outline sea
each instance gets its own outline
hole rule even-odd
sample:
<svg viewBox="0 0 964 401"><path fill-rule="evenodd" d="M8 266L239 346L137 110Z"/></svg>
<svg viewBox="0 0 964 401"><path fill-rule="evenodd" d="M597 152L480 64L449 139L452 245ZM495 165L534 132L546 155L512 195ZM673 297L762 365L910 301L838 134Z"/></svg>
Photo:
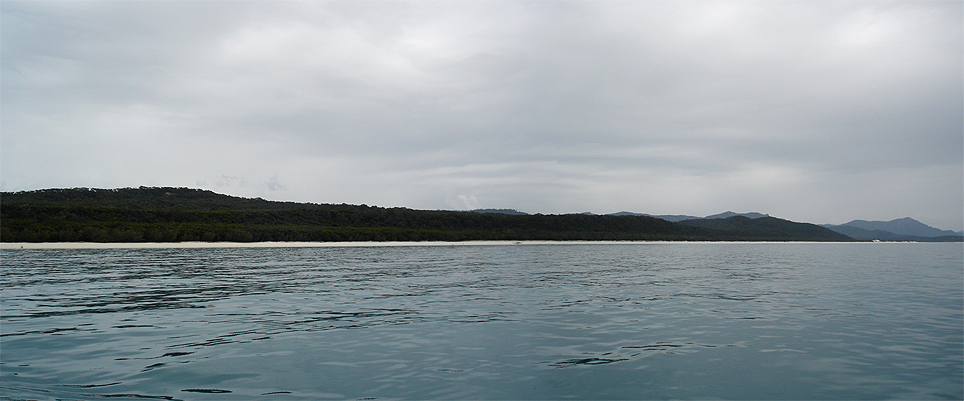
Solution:
<svg viewBox="0 0 964 401"><path fill-rule="evenodd" d="M305 247L120 249L0 249L0 400L308 400L331 399L370 400L420 399L577 400L653 399L797 400L964 399L964 245L955 243L594 243L588 242Z"/></svg>

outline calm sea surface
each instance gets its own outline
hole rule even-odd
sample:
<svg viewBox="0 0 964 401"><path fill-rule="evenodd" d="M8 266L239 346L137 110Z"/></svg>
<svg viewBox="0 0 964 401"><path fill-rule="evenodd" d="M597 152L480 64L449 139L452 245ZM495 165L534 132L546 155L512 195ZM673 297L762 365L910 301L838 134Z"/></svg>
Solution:
<svg viewBox="0 0 964 401"><path fill-rule="evenodd" d="M356 399L957 399L964 397L964 247L960 244L888 243L831 244L811 243L629 243L623 244L484 245L375 247L172 249L2 250L0 287L0 399L181 399L185 400Z"/></svg>

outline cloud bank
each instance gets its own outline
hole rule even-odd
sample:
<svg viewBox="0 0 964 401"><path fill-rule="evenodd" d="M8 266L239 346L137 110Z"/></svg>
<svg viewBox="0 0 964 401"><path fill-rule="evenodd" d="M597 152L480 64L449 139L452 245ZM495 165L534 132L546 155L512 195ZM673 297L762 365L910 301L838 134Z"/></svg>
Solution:
<svg viewBox="0 0 964 401"><path fill-rule="evenodd" d="M964 7L961 2L280 2L5 2L0 3L2 57L0 61L0 190L9 191L56 187L186 186L267 199L439 209L514 208L532 213L615 212L706 215L726 210L757 211L798 221L841 223L854 219L885 220L910 216L943 229L964 229Z"/></svg>

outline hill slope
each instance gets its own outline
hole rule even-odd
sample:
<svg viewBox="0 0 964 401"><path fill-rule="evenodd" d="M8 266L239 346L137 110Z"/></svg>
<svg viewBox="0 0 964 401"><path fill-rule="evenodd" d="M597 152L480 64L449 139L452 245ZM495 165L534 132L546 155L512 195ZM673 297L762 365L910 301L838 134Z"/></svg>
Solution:
<svg viewBox="0 0 964 401"><path fill-rule="evenodd" d="M810 238L810 240L835 241L848 241L853 239L845 235L814 224L793 222L772 217L762 217L752 218L740 215L724 218L712 218L688 220L681 221L680 224L713 229L727 232L731 235L747 240L765 240L792 241L801 238Z"/></svg>
<svg viewBox="0 0 964 401"><path fill-rule="evenodd" d="M927 225L909 217L887 221L874 221L856 220L843 224L842 226L852 227L872 231L877 230L905 236L928 237L954 236L959 234L949 230L941 230Z"/></svg>
<svg viewBox="0 0 964 401"><path fill-rule="evenodd" d="M942 230L929 226L910 218L904 218L887 222L856 220L843 225L824 225L822 226L858 240L907 241L930 242L964 242L964 236L949 230Z"/></svg>

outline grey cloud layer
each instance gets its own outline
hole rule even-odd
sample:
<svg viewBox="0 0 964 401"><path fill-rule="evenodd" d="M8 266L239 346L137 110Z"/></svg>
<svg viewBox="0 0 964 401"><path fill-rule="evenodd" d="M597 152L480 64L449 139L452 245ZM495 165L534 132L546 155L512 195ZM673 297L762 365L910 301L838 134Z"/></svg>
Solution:
<svg viewBox="0 0 964 401"><path fill-rule="evenodd" d="M756 210L799 220L839 223L852 218L889 219L909 215L946 228L961 229L964 198L964 150L962 4L958 2L100 2L2 2L2 188L10 190L58 186L203 185L239 195L321 202L346 202L430 208L512 207L542 213L630 210L653 213L711 214L725 209Z"/></svg>

